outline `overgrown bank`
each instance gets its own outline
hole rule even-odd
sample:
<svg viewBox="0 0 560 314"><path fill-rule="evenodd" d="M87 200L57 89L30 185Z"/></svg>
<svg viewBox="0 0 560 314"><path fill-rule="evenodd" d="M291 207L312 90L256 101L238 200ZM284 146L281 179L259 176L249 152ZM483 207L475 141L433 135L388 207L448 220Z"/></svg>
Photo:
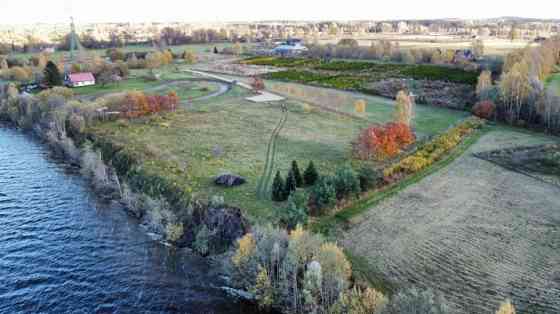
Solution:
<svg viewBox="0 0 560 314"><path fill-rule="evenodd" d="M19 95L8 87L0 92L0 119L10 121L22 129L32 130L47 142L51 147L68 161L81 167L83 174L89 178L98 194L110 200L120 200L132 214L148 227L150 231L160 235L165 240L181 246L190 246L203 255L222 252L231 246L234 241L247 232L249 227L239 208L229 207L219 200L206 201L192 199L191 190L176 183L174 176L161 175L144 162L144 157L122 145L109 141L92 131L92 126L112 117L106 113L107 102L101 100L94 102L82 102L74 100L72 91L62 88L56 88L45 91L36 96ZM142 114L134 105L120 112L126 116L135 117ZM183 175L178 166L169 161L165 161L168 170L178 176ZM176 99L159 96L159 100L174 111Z"/></svg>

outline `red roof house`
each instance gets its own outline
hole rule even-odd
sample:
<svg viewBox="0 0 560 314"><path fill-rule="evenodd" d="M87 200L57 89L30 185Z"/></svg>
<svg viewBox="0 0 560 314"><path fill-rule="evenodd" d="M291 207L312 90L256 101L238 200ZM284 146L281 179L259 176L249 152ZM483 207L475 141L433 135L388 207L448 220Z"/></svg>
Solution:
<svg viewBox="0 0 560 314"><path fill-rule="evenodd" d="M94 75L90 72L82 72L84 73L79 73L67 74L65 81L66 85L70 87L79 87L86 86L95 85L95 79Z"/></svg>

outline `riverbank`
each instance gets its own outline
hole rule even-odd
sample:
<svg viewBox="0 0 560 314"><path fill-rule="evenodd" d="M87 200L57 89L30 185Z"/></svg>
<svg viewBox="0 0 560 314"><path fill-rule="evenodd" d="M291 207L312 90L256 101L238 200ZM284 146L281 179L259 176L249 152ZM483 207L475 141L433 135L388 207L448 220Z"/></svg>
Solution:
<svg viewBox="0 0 560 314"><path fill-rule="evenodd" d="M224 283L218 270L209 260L194 254L190 250L167 246L156 239L117 203L108 203L101 201L77 168L54 155L39 137L0 123L0 233L0 313L107 313L126 312L155 314L172 313L247 313L247 308L235 302L220 289Z"/></svg>

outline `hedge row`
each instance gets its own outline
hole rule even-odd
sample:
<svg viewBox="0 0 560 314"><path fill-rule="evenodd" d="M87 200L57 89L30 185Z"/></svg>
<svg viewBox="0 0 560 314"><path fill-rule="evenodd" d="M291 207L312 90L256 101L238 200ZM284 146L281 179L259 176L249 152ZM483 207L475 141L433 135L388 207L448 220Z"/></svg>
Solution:
<svg viewBox="0 0 560 314"><path fill-rule="evenodd" d="M413 154L403 159L396 164L384 170L384 174L385 180L390 182L398 179L406 175L415 173L431 165L442 158L453 149L462 142L465 137L481 127L485 124L485 120L480 119L476 117L471 117L462 122L458 125L452 128L444 134L438 136L422 146Z"/></svg>

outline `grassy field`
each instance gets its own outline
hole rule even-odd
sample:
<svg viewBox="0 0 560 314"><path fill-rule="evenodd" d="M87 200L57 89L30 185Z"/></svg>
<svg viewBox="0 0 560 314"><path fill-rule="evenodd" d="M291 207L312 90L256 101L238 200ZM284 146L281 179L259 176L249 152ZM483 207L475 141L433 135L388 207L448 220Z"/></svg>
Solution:
<svg viewBox="0 0 560 314"><path fill-rule="evenodd" d="M147 118L126 123L110 122L99 125L93 131L98 135L124 145L144 156L144 164L160 172L174 176L199 199L206 199L213 195L223 195L227 203L245 209L252 219L272 222L278 216L274 213L285 205L256 199L256 187L263 170L269 137L282 115L279 104L254 104L243 99L250 93L237 87L227 94L194 104L188 111L181 110L158 118ZM366 120L320 110L306 113L300 101L288 100L287 104L289 111L287 123L279 136L275 170L287 171L292 160L297 160L303 169L311 159L315 162L320 172L331 173L338 166L349 162L350 143L360 129L370 123ZM464 113L448 111L442 114L436 107L418 111L418 128L424 132L439 132L463 117ZM215 186L211 178L223 172L231 172L247 177L248 183L240 187L227 189ZM390 119L391 105L380 103L372 106L368 115L380 121ZM434 126L433 120L444 121L438 127Z"/></svg>
<svg viewBox="0 0 560 314"><path fill-rule="evenodd" d="M554 74L548 78L547 83L549 87L554 89L556 90L558 95L560 95L560 73L555 73L557 74Z"/></svg>
<svg viewBox="0 0 560 314"><path fill-rule="evenodd" d="M220 50L225 47L229 47L233 45L232 43L214 43L210 44L193 44L174 46L167 47L175 53L179 53L188 50L196 53L211 52L215 46ZM124 52L149 51L154 51L157 49L152 46L148 45L133 45L121 48ZM86 52L99 56L104 57L107 49L86 49ZM9 56L20 59L27 59L31 57L37 53L15 53ZM70 52L64 51L57 51L50 56L54 60L59 60L61 56L68 56Z"/></svg>

